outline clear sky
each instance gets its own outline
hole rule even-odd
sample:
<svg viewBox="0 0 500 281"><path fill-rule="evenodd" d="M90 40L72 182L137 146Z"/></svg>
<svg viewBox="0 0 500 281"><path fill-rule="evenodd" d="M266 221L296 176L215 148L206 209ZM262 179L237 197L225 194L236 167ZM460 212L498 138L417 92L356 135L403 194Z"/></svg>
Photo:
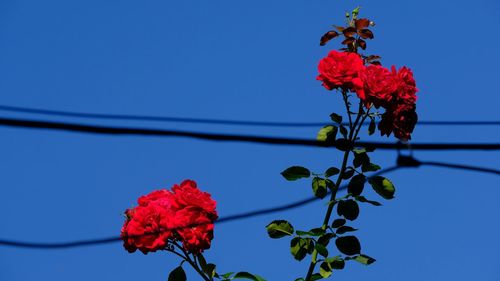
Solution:
<svg viewBox="0 0 500 281"><path fill-rule="evenodd" d="M419 89L418 112L421 120L498 120L500 62L498 28L500 21L500 3L496 0L458 1L346 1L248 1L242 0L186 1L11 1L0 1L0 104L87 112L270 121L327 122L329 113L342 109L340 96L323 89L315 79L317 63L332 48L337 48L338 42L320 48L319 37L333 24L342 23L344 11L362 5L361 15L376 21L375 40L368 43L369 52L381 55L385 65L406 65L413 69ZM221 216L289 202L310 196L310 182L285 182L278 173L290 165L303 165L319 172L340 162L340 155L333 150L238 143L220 143L175 138L117 137L6 128L0 127L1 238L45 242L65 241L118 235L123 222L122 211L134 204L137 197L160 187L168 187L187 178L195 180L218 201L218 209ZM352 262L332 280L473 280L500 281L500 226L498 222L500 189L498 176L438 168L423 167L388 174L397 187L396 199L378 207L364 206L360 218L352 225L358 228L364 252L379 260L368 268ZM164 280L179 261L165 253L144 255L127 253L119 243L106 245L55 251L0 248L0 280L16 281L21 280ZM273 219L288 219L299 229L320 225L324 212L324 204L320 202L295 210L216 226L214 243L206 255L222 272L248 270L272 280L292 280L306 273L307 262L297 263L289 253L289 240L270 240L263 227ZM416 127L413 142L498 142L500 131L494 127ZM311 138L315 138L317 128L295 129L97 121L101 124ZM498 152L415 152L416 158L499 168ZM396 155L394 151L377 151L372 159L386 168L394 163ZM376 136L363 140L395 141ZM0 116L22 116L1 112ZM93 122L66 118L65 121ZM194 273L189 280L198 280Z"/></svg>

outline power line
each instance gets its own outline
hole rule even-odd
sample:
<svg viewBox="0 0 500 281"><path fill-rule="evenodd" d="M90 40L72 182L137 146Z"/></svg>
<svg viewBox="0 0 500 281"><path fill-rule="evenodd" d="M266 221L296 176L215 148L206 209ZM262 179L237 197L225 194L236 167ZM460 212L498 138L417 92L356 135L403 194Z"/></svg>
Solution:
<svg viewBox="0 0 500 281"><path fill-rule="evenodd" d="M122 241L122 237L111 236L110 237L77 241L57 243L47 243L27 242L8 240L0 240L0 245L23 248L42 249L58 249L71 248L94 245L107 244ZM304 206L320 199L316 197L311 197L305 199L271 208L266 208L248 212L244 212L242 213L219 218L218 220L213 223L217 224L224 223L262 215L284 211ZM381 170L373 175L379 175L393 171L395 171L403 166L394 166L389 168ZM339 188L339 190L347 188L347 184Z"/></svg>
<svg viewBox="0 0 500 281"><path fill-rule="evenodd" d="M41 249L60 249L113 243L122 241L122 237L112 236L111 237L58 243L48 243L28 242L9 240L0 240L0 246L6 246L22 248ZM455 164L430 161L420 161L410 156L405 156L399 155L397 161L397 165L379 171L373 174L372 176L384 174L395 171L402 168L427 166L438 166L455 169L466 170L477 172L492 173L500 176L500 171L487 168ZM218 224L268 214L280 212L297 208L319 200L317 197L311 197L275 207L261 209L228 216L219 219L214 223ZM343 190L347 188L347 185L340 186L338 190Z"/></svg>
<svg viewBox="0 0 500 281"><path fill-rule="evenodd" d="M322 142L314 140L289 138L225 134L207 133L199 132L170 130L139 128L133 128L102 126L46 121L20 119L16 119L0 117L0 125L13 127L35 129L55 130L110 135L127 135L150 136L173 137L182 137L205 140L243 142L280 145L289 145L315 147L333 147L348 148L348 144L344 141L328 142ZM411 149L416 150L500 150L500 143L486 143L482 144L474 143L411 143ZM356 142L356 146L370 148L384 149L388 150L401 149L407 149L408 145L400 143L366 142Z"/></svg>
<svg viewBox="0 0 500 281"><path fill-rule="evenodd" d="M170 117L139 115L113 114L88 113L64 111L22 107L14 106L0 105L0 110L11 112L39 114L51 116L72 117L94 119L125 120L145 121L166 122L188 123L211 124L229 125L250 126L277 127L318 127L331 124L327 122L279 122L261 121L239 120L226 120L218 119L196 118ZM462 126L495 126L500 125L500 121L419 121L417 125ZM362 125L369 125L366 123ZM347 125L348 123L343 124Z"/></svg>

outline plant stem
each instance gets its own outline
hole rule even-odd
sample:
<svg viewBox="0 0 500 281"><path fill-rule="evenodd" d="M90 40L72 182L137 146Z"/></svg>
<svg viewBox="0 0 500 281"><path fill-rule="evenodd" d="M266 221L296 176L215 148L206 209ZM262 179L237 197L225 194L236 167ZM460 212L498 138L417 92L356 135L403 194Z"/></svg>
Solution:
<svg viewBox="0 0 500 281"><path fill-rule="evenodd" d="M208 277L190 257L188 252L181 246L178 243L174 242L172 243L183 252L185 256L183 256L184 260L189 263L196 272L206 281L212 281L212 279ZM182 255L178 255L181 256L182 258Z"/></svg>
<svg viewBox="0 0 500 281"><path fill-rule="evenodd" d="M350 151L350 145L353 144L355 132L360 132L356 128L359 122L361 117L362 107L362 103L360 102L358 114L354 123L350 122L350 127L348 139L349 146L344 153L341 168L336 182L335 187L332 191L330 201L334 201L336 198L336 194L341 183L347 166L347 162L349 157ZM317 261L317 257L318 253L316 249L315 249L312 254L311 262L306 276L305 281L310 281L316 265ZM329 204L328 208L323 221L322 229L325 230L328 226L332 213L335 204ZM348 114L350 113L347 97L343 100L345 101Z"/></svg>

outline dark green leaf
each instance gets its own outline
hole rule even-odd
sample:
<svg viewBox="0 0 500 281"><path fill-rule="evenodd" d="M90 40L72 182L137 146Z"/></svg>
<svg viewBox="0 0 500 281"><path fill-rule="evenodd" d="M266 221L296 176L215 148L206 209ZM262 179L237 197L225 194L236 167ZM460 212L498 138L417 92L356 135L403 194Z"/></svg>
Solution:
<svg viewBox="0 0 500 281"><path fill-rule="evenodd" d="M223 278L226 278L227 279L231 277L234 273L235 272L229 272L227 273L219 275Z"/></svg>
<svg viewBox="0 0 500 281"><path fill-rule="evenodd" d="M354 255L359 254L361 250L361 246L359 240L354 236L343 236L345 237L340 237L336 239L335 243L340 252L347 255Z"/></svg>
<svg viewBox="0 0 500 281"><path fill-rule="evenodd" d="M310 177L311 174L309 170L306 168L299 166L292 166L281 172L281 175L286 179L290 181L293 181L302 178L306 178Z"/></svg>
<svg viewBox="0 0 500 281"><path fill-rule="evenodd" d="M367 199L363 196L356 196L355 199L360 202L365 202L371 204L375 206L381 206L382 204L376 201L369 200Z"/></svg>
<svg viewBox="0 0 500 281"><path fill-rule="evenodd" d="M345 263L343 259L339 256L334 256L336 257L332 257L325 259L325 262L327 262L330 268L333 269L337 269L339 270L344 268L345 267Z"/></svg>
<svg viewBox="0 0 500 281"><path fill-rule="evenodd" d="M317 243L315 246L315 248L320 255L324 257L328 257L328 251L324 245Z"/></svg>
<svg viewBox="0 0 500 281"><path fill-rule="evenodd" d="M179 266L170 272L168 279L168 281L186 281L187 279L185 272L181 266Z"/></svg>
<svg viewBox="0 0 500 281"><path fill-rule="evenodd" d="M311 233L307 231L296 230L296 234L300 236L312 236L312 233Z"/></svg>
<svg viewBox="0 0 500 281"><path fill-rule="evenodd" d="M342 226L337 229L336 233L341 235L342 234L346 233L347 232L352 232L358 230L349 226Z"/></svg>
<svg viewBox="0 0 500 281"><path fill-rule="evenodd" d="M332 222L331 227L333 228L337 228L344 225L346 222L346 220L344 219L336 219Z"/></svg>
<svg viewBox="0 0 500 281"><path fill-rule="evenodd" d="M284 220L275 220L266 226L266 227L269 237L276 239L277 238L282 238L282 237L291 235L295 232L293 227L288 221Z"/></svg>
<svg viewBox="0 0 500 281"><path fill-rule="evenodd" d="M314 273L311 277L311 281L316 281L324 278L318 273Z"/></svg>
<svg viewBox="0 0 500 281"><path fill-rule="evenodd" d="M390 199L394 198L395 189L394 186L391 181L384 177L380 176L375 176L370 178L369 177L369 182L375 191L381 196L386 199Z"/></svg>
<svg viewBox="0 0 500 281"><path fill-rule="evenodd" d="M214 277L216 274L216 265L212 263L208 263L210 264L206 264L203 268L202 266L203 272L204 272L209 276Z"/></svg>
<svg viewBox="0 0 500 281"><path fill-rule="evenodd" d="M327 179L325 180L327 188L331 190L335 189L335 183L329 179Z"/></svg>
<svg viewBox="0 0 500 281"><path fill-rule="evenodd" d="M344 171L344 172L342 176L343 179L348 179L352 177L354 173L355 172L353 168L349 167Z"/></svg>
<svg viewBox="0 0 500 281"><path fill-rule="evenodd" d="M329 267L328 263L324 262L322 262L320 266L320 270L319 273L322 277L326 279L326 278L330 277L332 273L332 269Z"/></svg>
<svg viewBox="0 0 500 281"><path fill-rule="evenodd" d="M341 171L337 168L335 167L332 167L328 168L325 172L325 177L330 177L339 173Z"/></svg>
<svg viewBox="0 0 500 281"><path fill-rule="evenodd" d="M236 279L247 279L257 281L266 281L266 280L259 276L255 274L253 274L246 272L239 272L235 274L233 278Z"/></svg>
<svg viewBox="0 0 500 281"><path fill-rule="evenodd" d="M340 133L344 136L342 137L346 138L348 137L348 133L347 129L343 126L340 126Z"/></svg>
<svg viewBox="0 0 500 281"><path fill-rule="evenodd" d="M339 201L337 208L337 212L339 216L342 216L351 221L356 219L359 215L359 207L356 201L355 201L351 199L347 200L343 200Z"/></svg>
<svg viewBox="0 0 500 281"><path fill-rule="evenodd" d="M312 182L312 186L313 192L315 196L322 199L322 198L326 197L327 193L328 193L327 186L325 179L320 178L318 177L314 177Z"/></svg>
<svg viewBox="0 0 500 281"><path fill-rule="evenodd" d="M330 143L334 143L338 130L338 128L334 126L329 125L322 128L321 128L317 135L317 141Z"/></svg>
<svg viewBox="0 0 500 281"><path fill-rule="evenodd" d="M360 174L359 174L352 177L348 185L348 193L352 194L354 196L360 195L362 192L364 188L364 185L366 181L366 177L364 175Z"/></svg>
<svg viewBox="0 0 500 281"><path fill-rule="evenodd" d="M367 153L365 152L357 152L355 149L354 152L353 150L354 154L353 164L355 168L359 167L363 165L369 165L370 163L370 159Z"/></svg>
<svg viewBox="0 0 500 281"><path fill-rule="evenodd" d="M370 164L363 164L362 167L362 172L371 172L376 171L381 169L381 167L380 166L373 163L368 163Z"/></svg>
<svg viewBox="0 0 500 281"><path fill-rule="evenodd" d="M371 119L368 130L369 135L373 135L375 131L376 127L375 120L376 119L372 118Z"/></svg>
<svg viewBox="0 0 500 281"><path fill-rule="evenodd" d="M319 237L317 241L317 243L318 243L326 247L329 243L331 239L335 237L336 236L332 233L325 233L325 234Z"/></svg>
<svg viewBox="0 0 500 281"><path fill-rule="evenodd" d="M305 281L305 279L303 278L299 278L295 279L295 281Z"/></svg>
<svg viewBox="0 0 500 281"><path fill-rule="evenodd" d="M324 234L325 234L326 231L324 229L320 228L314 228L312 229L308 232L312 233L312 236L320 236Z"/></svg>
<svg viewBox="0 0 500 281"><path fill-rule="evenodd" d="M369 265L375 262L376 261L375 259L370 257L366 255L360 254L352 259L358 262L365 265Z"/></svg>
<svg viewBox="0 0 500 281"><path fill-rule="evenodd" d="M331 120L339 124L341 124L342 120L342 116L335 113L334 113L330 114L330 116Z"/></svg>
<svg viewBox="0 0 500 281"><path fill-rule="evenodd" d="M345 138L340 138L336 140L335 144L335 148L336 148L341 151L346 151L350 150L351 145L350 141L349 141Z"/></svg>
<svg viewBox="0 0 500 281"><path fill-rule="evenodd" d="M314 241L310 238L306 238L296 237L291 240L290 248L291 252L295 259L300 261L300 260L304 259L305 256L312 253L314 249Z"/></svg>

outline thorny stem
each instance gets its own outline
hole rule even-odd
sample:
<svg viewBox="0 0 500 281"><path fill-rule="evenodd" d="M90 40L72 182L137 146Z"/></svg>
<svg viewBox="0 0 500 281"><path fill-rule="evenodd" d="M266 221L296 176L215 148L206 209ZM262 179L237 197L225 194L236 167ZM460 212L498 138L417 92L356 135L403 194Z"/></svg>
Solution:
<svg viewBox="0 0 500 281"><path fill-rule="evenodd" d="M357 128L358 124L360 124L366 119L368 112L364 113L363 120L359 123L362 116L362 104L360 101L358 113L353 125L350 116L349 103L348 105L347 95L345 91L343 91L344 101L346 105L347 113L349 114L350 122L348 140L349 146L344 153L343 157L342 164L336 183L331 195L330 202L334 201L336 198L336 194L341 183L346 169L350 151L353 143L359 132L361 125ZM318 251L315 249L312 254L311 262L306 276L305 281L310 281L314 271L317 260ZM328 226L332 213L335 204L329 204L328 208L323 221L322 229L326 230Z"/></svg>

